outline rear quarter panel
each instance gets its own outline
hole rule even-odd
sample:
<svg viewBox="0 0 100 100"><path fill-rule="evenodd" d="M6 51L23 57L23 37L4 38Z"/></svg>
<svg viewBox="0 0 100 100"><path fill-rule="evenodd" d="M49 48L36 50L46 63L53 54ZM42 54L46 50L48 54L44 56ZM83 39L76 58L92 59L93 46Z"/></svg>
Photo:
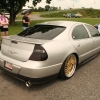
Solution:
<svg viewBox="0 0 100 100"><path fill-rule="evenodd" d="M54 40L50 42L49 42L44 45L43 45L47 52L48 56L48 58L45 64L52 66L50 65L53 64L51 65L60 64L60 69L62 65L62 64L67 57L71 54L73 53L77 53L77 51L76 50L70 42L71 41L63 40Z"/></svg>

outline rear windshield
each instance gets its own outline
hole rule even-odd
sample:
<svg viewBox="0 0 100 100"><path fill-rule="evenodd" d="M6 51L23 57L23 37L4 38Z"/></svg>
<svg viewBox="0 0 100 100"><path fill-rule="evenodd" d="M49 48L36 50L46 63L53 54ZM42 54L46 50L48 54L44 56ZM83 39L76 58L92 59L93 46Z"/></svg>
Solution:
<svg viewBox="0 0 100 100"><path fill-rule="evenodd" d="M38 39L44 39L49 40L54 38L64 31L65 29L65 27L61 26L45 25L36 25L34 26L29 28L23 31L16 35L29 38Z"/></svg>

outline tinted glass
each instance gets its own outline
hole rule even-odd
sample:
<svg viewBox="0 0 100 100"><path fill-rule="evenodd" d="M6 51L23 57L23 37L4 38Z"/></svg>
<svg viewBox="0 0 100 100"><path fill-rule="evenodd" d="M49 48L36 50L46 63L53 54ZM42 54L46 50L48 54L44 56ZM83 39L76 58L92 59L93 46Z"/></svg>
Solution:
<svg viewBox="0 0 100 100"><path fill-rule="evenodd" d="M72 36L73 39L80 39L89 38L89 36L84 26L83 25L79 25L77 26L73 29Z"/></svg>
<svg viewBox="0 0 100 100"><path fill-rule="evenodd" d="M36 25L34 26L29 28L25 30L18 34L20 36L29 38L38 39L48 39L49 40L54 38L64 31L65 29L65 27L60 26L46 25Z"/></svg>
<svg viewBox="0 0 100 100"><path fill-rule="evenodd" d="M90 32L91 36L93 37L100 36L99 31L95 28L89 25L86 25L86 26Z"/></svg>

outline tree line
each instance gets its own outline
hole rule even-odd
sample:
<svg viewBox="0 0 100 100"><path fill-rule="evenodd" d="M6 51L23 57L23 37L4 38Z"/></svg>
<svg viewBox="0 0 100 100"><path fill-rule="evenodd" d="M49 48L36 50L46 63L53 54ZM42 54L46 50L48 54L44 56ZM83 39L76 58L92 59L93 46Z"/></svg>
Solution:
<svg viewBox="0 0 100 100"><path fill-rule="evenodd" d="M32 11L36 12L49 11L56 11L60 9L58 7L54 7L47 5L46 4L45 8L41 7L35 8L37 7L29 7Z"/></svg>

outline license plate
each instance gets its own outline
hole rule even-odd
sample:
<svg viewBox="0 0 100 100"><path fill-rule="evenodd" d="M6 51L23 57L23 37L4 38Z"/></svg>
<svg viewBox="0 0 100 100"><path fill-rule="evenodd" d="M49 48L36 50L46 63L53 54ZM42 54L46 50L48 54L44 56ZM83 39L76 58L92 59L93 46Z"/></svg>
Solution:
<svg viewBox="0 0 100 100"><path fill-rule="evenodd" d="M5 68L12 70L12 64L8 62L5 62Z"/></svg>

